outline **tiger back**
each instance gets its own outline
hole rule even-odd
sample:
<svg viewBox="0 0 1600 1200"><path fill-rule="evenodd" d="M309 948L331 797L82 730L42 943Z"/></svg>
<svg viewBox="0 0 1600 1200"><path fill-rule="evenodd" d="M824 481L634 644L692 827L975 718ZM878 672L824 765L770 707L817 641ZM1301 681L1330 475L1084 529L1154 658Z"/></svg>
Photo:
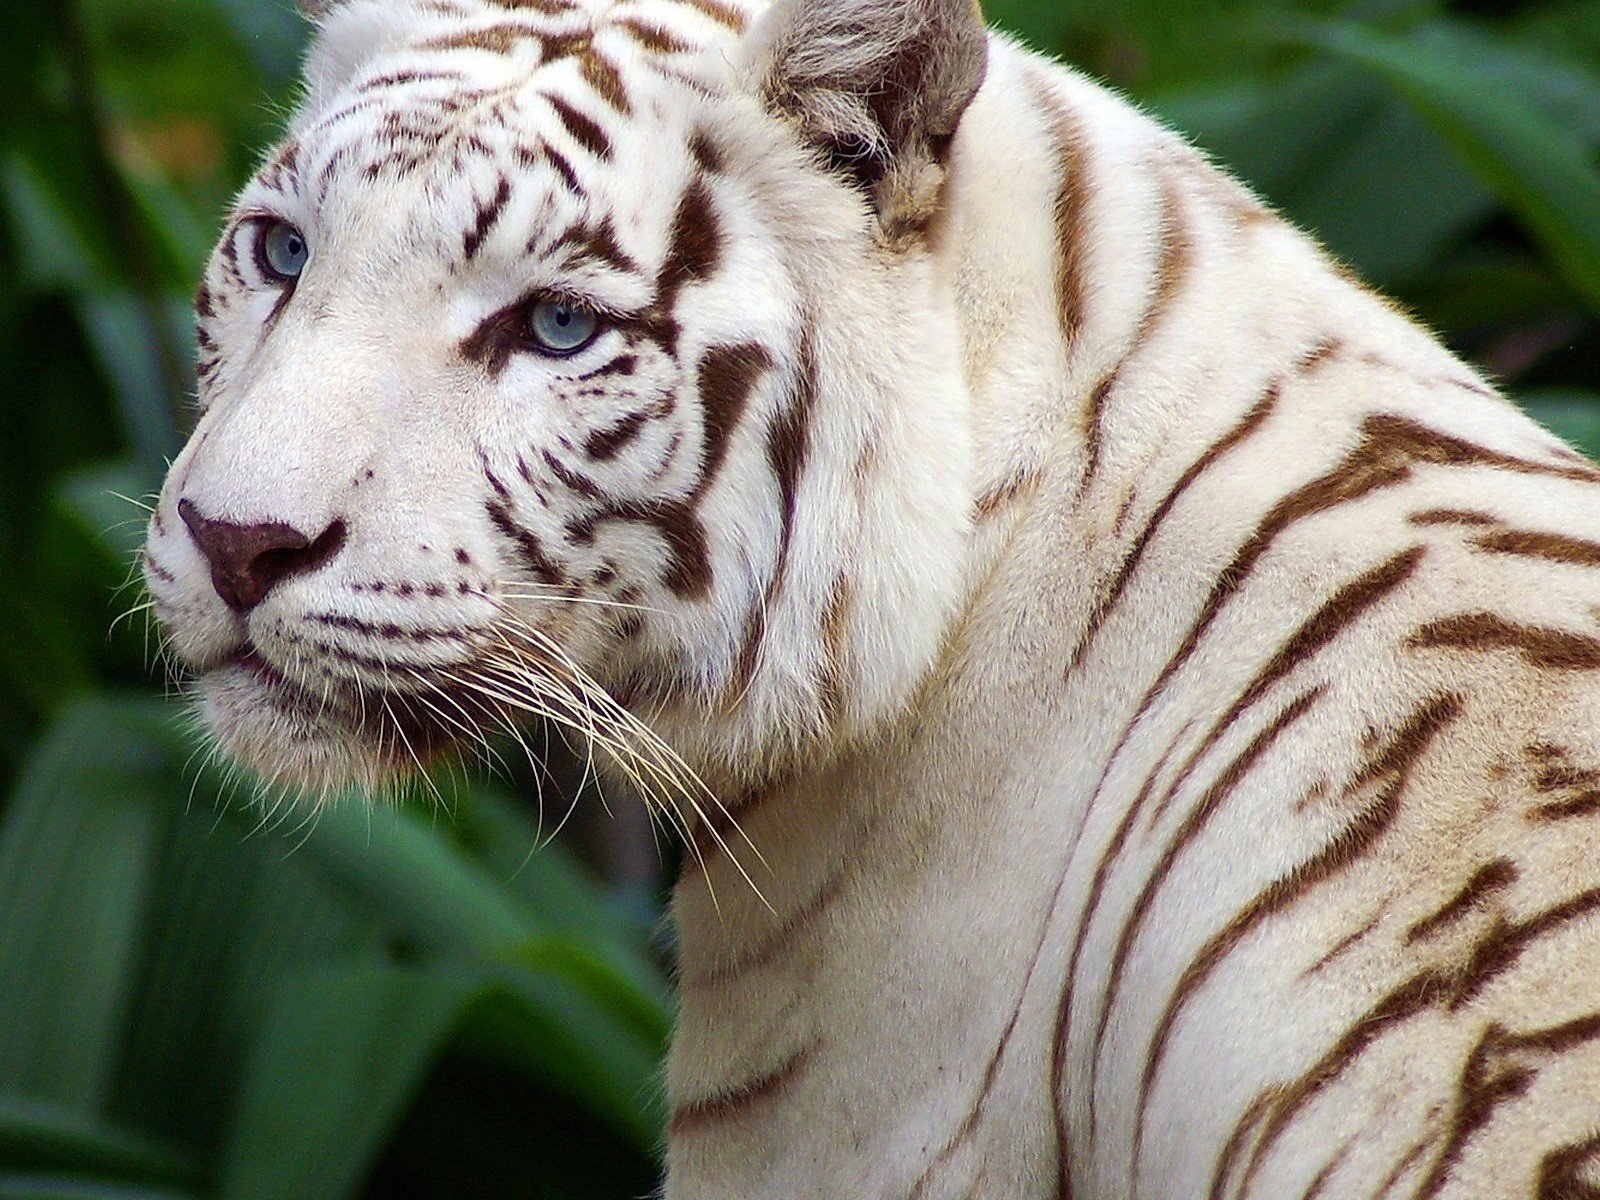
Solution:
<svg viewBox="0 0 1600 1200"><path fill-rule="evenodd" d="M594 0L350 0L327 11L291 132L240 199L199 293L202 416L152 519L144 569L158 611L223 746L269 779L315 790L392 778L528 712L587 731L620 775L680 802L691 854L676 891L681 1009L668 1069L668 1200L774 1197L964 1198L1593 1197L1600 1178L1600 474L1182 141L1100 87L991 33L963 0Z"/></svg>

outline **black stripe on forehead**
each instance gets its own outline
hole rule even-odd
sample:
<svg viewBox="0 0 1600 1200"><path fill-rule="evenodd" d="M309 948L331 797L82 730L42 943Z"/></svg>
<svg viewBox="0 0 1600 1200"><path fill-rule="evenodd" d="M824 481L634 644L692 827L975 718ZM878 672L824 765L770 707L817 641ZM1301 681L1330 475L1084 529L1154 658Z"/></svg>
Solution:
<svg viewBox="0 0 1600 1200"><path fill-rule="evenodd" d="M555 112L571 138L596 158L608 161L612 156L612 148L610 140L598 123L561 97L553 94L544 94L543 97Z"/></svg>
<svg viewBox="0 0 1600 1200"><path fill-rule="evenodd" d="M579 225L567 230L550 247L551 254L570 249L576 257L617 273L639 275L641 271L636 260L623 249L618 239L612 217L608 214L595 225ZM535 252L539 239L537 235L529 245L529 252Z"/></svg>

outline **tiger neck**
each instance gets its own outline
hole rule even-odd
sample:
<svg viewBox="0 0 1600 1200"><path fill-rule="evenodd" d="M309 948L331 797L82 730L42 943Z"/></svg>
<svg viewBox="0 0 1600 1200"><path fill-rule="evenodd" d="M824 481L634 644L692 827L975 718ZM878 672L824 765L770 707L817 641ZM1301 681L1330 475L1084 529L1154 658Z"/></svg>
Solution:
<svg viewBox="0 0 1600 1200"><path fill-rule="evenodd" d="M1275 260L1305 274L1304 243L1187 146L1096 86L1001 43L955 147L947 213L933 269L953 292L963 398L959 435L969 446L953 601L924 668L897 676L906 704L863 736L759 782L726 791L729 814L704 823L677 899L687 973L716 975L817 899L840 861L868 852L935 873L960 860L988 817L974 816L973 804L1031 804L1035 780L1018 781L1012 766L1038 758L1066 729L1080 741L1076 757L1088 762L1113 701L1063 686L1065 669L1081 651L1129 536L1125 518L1145 479L1170 477L1202 426L1236 419L1207 397L1246 347L1264 363L1293 357L1317 338L1290 318L1217 317L1209 327L1239 326L1238 338L1188 346L1170 312L1206 298L1185 287L1204 244L1231 247L1241 227L1254 229L1250 253L1205 268L1260 276L1238 285L1241 294L1270 293ZM941 865L928 848L943 845L951 856ZM917 837L888 844L910 827Z"/></svg>

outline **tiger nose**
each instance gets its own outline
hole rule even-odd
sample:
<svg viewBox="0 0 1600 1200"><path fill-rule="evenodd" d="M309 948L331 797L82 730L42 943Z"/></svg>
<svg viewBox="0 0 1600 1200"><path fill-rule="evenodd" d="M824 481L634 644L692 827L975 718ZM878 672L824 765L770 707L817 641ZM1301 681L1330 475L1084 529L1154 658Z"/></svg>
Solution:
<svg viewBox="0 0 1600 1200"><path fill-rule="evenodd" d="M205 517L191 500L180 499L177 511L210 566L213 585L220 598L233 610L245 613L260 603L274 587L290 577L315 571L336 555L345 541L347 530L343 520L336 520L314 538L283 522L266 521L243 524Z"/></svg>

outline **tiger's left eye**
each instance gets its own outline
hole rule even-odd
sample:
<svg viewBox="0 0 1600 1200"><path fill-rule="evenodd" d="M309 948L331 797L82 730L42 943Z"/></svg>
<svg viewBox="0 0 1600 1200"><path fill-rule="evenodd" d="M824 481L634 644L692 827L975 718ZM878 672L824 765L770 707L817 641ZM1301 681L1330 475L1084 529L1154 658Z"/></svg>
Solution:
<svg viewBox="0 0 1600 1200"><path fill-rule="evenodd" d="M303 235L293 226L279 220L268 221L258 238L259 259L264 271L278 281L291 281L301 276L309 257L309 247Z"/></svg>
<svg viewBox="0 0 1600 1200"><path fill-rule="evenodd" d="M553 297L547 297L538 301L528 315L528 331L532 340L540 351L553 356L569 356L587 347L600 333L601 321L597 314L573 302Z"/></svg>

